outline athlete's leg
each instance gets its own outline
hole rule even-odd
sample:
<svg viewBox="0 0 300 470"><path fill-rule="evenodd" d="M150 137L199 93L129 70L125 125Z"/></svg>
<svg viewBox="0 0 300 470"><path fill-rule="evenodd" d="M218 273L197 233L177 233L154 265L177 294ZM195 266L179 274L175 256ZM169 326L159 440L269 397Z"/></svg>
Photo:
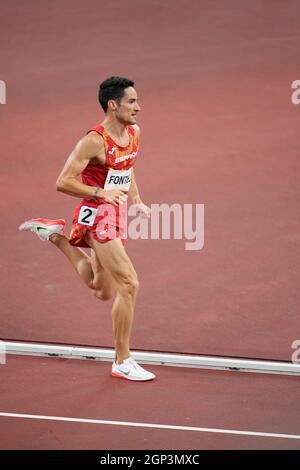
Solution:
<svg viewBox="0 0 300 470"><path fill-rule="evenodd" d="M70 245L68 238L59 234L52 234L49 239L52 243L64 253L87 286L91 289L94 295L101 300L109 300L115 293L116 289L115 282L111 275L105 271L103 267L93 251L91 249L91 256L85 253L84 251L77 247Z"/></svg>
<svg viewBox="0 0 300 470"><path fill-rule="evenodd" d="M115 289L113 279L105 273L101 264L93 254L91 257L78 247L71 245L68 238L64 234L65 221L62 219L48 219L35 218L26 221L19 226L19 231L30 231L35 233L40 239L45 241L49 240L53 244L68 258L74 268L88 287L90 288L95 295L103 300L106 300L112 297Z"/></svg>
<svg viewBox="0 0 300 470"><path fill-rule="evenodd" d="M70 245L68 238L66 236L58 234L52 234L49 239L60 251L64 253L87 286L92 289L93 287L94 273L92 267L91 258L84 251L77 247Z"/></svg>
<svg viewBox="0 0 300 470"><path fill-rule="evenodd" d="M77 247L71 246L68 239L64 234L65 221L62 219L53 219L33 218L22 223L19 227L19 231L30 231L36 234L42 241L50 241L64 253L83 280L88 287L92 288L93 284L94 274L92 268L90 257L82 250Z"/></svg>
<svg viewBox="0 0 300 470"><path fill-rule="evenodd" d="M92 287L94 295L98 298L102 300L108 300L112 298L116 293L116 283L114 279L109 271L105 270L93 249L91 249L91 263L94 275L93 285Z"/></svg>
<svg viewBox="0 0 300 470"><path fill-rule="evenodd" d="M116 284L116 297L113 305L112 312L113 329L116 352L116 362L121 363L130 356L130 337L132 326L134 311L134 305L138 288L138 278L133 266L122 244L120 237L105 243L100 243L95 240L89 232L86 237L86 241L94 251L97 258L106 272L110 273Z"/></svg>

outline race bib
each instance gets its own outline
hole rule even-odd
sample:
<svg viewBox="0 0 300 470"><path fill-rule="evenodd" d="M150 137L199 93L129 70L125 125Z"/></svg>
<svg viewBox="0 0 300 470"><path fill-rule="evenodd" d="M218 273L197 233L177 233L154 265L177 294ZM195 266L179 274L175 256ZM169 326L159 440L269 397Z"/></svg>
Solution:
<svg viewBox="0 0 300 470"><path fill-rule="evenodd" d="M107 174L105 182L104 189L114 189L129 190L131 182L131 180L132 168L131 168L127 170L118 170L110 169Z"/></svg>
<svg viewBox="0 0 300 470"><path fill-rule="evenodd" d="M97 208L93 208L88 206L82 206L79 213L78 219L78 223L89 226L93 226L93 224L97 214Z"/></svg>

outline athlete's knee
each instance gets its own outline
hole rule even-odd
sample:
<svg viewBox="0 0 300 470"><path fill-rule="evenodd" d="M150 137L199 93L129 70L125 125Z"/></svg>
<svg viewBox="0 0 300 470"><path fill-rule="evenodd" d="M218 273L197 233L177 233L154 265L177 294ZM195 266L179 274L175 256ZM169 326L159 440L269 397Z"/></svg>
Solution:
<svg viewBox="0 0 300 470"><path fill-rule="evenodd" d="M115 293L113 290L98 290L93 289L92 291L94 296L103 301L107 301L113 298L113 297Z"/></svg>
<svg viewBox="0 0 300 470"><path fill-rule="evenodd" d="M132 295L136 293L138 291L139 287L139 281L136 273L134 272L130 272L120 278L118 285L119 291L123 293Z"/></svg>

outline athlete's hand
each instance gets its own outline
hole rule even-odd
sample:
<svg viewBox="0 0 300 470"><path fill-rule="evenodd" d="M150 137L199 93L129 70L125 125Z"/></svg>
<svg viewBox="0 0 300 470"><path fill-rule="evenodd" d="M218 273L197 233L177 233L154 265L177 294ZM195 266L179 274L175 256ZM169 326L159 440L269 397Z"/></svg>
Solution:
<svg viewBox="0 0 300 470"><path fill-rule="evenodd" d="M106 202L111 204L115 206L125 203L128 197L127 195L127 191L123 190L103 190L100 197Z"/></svg>
<svg viewBox="0 0 300 470"><path fill-rule="evenodd" d="M150 218L151 214L151 208L146 205L142 202L135 204L137 214L141 216L143 218Z"/></svg>

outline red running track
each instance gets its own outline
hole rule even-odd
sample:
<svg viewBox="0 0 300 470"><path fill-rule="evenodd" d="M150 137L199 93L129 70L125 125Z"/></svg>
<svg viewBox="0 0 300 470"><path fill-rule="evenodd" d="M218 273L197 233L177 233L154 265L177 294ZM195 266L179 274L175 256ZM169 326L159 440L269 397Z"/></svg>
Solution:
<svg viewBox="0 0 300 470"><path fill-rule="evenodd" d="M236 373L182 368L147 366L157 374L157 379L150 383L135 383L110 377L110 363L49 358L8 356L6 365L0 367L1 379L0 392L0 449L9 449L175 449L179 450L190 449L300 449L299 414L297 404L300 398L299 389L299 379L295 377L246 373ZM123 422L206 428L267 433L268 436L238 435L173 429L165 429L124 426L116 424L98 424L27 419L20 417L3 417L1 413L10 413ZM271 436L270 434L281 434L296 435L299 439L290 439Z"/></svg>
<svg viewBox="0 0 300 470"><path fill-rule="evenodd" d="M0 133L3 170L1 177L1 225L3 314L0 335L3 339L112 347L110 305L99 303L92 297L54 247L40 242L29 234L18 233L17 226L26 218L36 216L67 218L69 225L76 199L55 192L55 180L73 146L89 127L103 118L96 99L99 81L113 73L135 78L142 108L140 119L143 148L137 168L137 178L146 203L205 203L205 245L201 251L185 252L183 241L128 241L128 251L138 270L142 286L138 301L132 344L135 349L268 359L291 360L291 345L299 332L299 225L298 210L299 188L299 147L298 142L300 109L291 103L291 84L296 78L299 49L299 2L274 0L271 9L266 2L233 0L229 2L198 0L184 1L135 0L91 1L88 8L81 0L51 2L45 10L43 3L33 0L24 3L14 0L1 6L0 32L2 76L7 85L7 104L0 106Z"/></svg>
<svg viewBox="0 0 300 470"><path fill-rule="evenodd" d="M300 5L296 0L272 0L272 6L257 0L206 1L198 0L163 2L156 0L129 0L95 1L63 0L45 5L37 0L22 2L12 0L1 7L0 30L0 78L7 84L7 104L0 105L1 177L1 279L2 311L0 333L1 339L112 347L110 304L101 304L92 297L55 248L17 230L19 223L32 216L67 218L70 227L72 209L78 201L55 192L55 181L69 152L87 129L103 118L97 102L97 84L112 73L135 78L141 104L142 150L136 171L142 195L146 203L205 203L205 245L201 251L184 251L184 241L129 241L127 246L141 279L132 343L133 349L268 359L291 360L291 345L299 333L299 226L298 209L300 169L298 143L300 108L291 103L291 83L297 79ZM1 412L169 425L299 435L299 390L297 377L234 373L151 366L159 378L151 384L131 384L109 377L110 363L9 356L7 366L0 366L0 392ZM173 429L153 429L26 419L0 415L0 446L4 449L89 449L299 449L299 440L268 436L233 435Z"/></svg>

